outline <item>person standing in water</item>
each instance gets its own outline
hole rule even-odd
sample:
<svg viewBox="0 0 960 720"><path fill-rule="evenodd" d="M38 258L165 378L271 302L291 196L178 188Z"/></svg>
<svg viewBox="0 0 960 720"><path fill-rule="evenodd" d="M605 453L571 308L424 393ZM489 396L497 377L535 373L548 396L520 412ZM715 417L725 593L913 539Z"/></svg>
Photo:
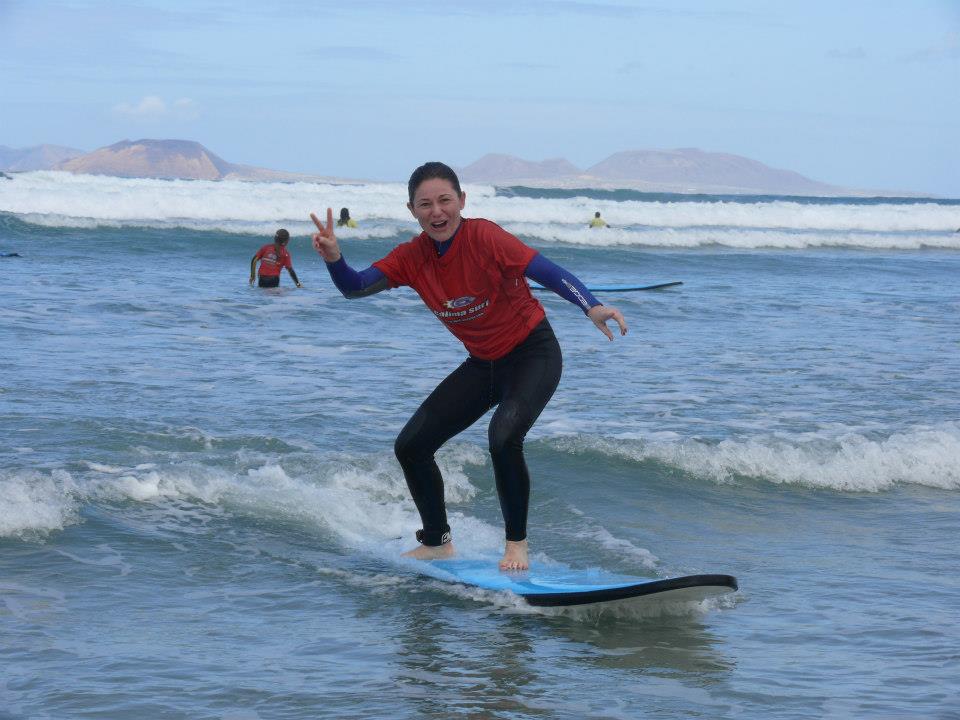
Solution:
<svg viewBox="0 0 960 720"><path fill-rule="evenodd" d="M346 227L355 228L358 226L356 221L350 217L349 208L343 207L340 211L340 216L337 222L337 227Z"/></svg>
<svg viewBox="0 0 960 720"><path fill-rule="evenodd" d="M253 285L257 270L257 262L260 261L259 272L259 288L274 288L279 286L281 271L285 266L298 289L302 286L293 268L291 256L286 248L290 236L287 230L282 228L276 231L273 243L269 243L260 248L251 260L249 283Z"/></svg>
<svg viewBox="0 0 960 720"><path fill-rule="evenodd" d="M596 211L593 220L592 218L588 226L591 228L604 228L608 226L607 222L601 217L601 213L598 211Z"/></svg>
<svg viewBox="0 0 960 720"><path fill-rule="evenodd" d="M424 527L415 534L421 545L404 555L423 560L450 557L455 553L445 508L443 478L433 456L440 447L496 406L488 428L489 449L507 538L500 568L508 571L528 569L527 517L531 482L523 454L524 438L557 388L562 368L561 350L540 302L534 298L525 277L531 278L578 306L611 341L614 337L606 322L613 319L624 336L628 328L621 312L598 301L574 275L556 265L490 220L461 217L466 197L453 170L443 163L429 162L415 169L408 182L408 208L424 232L358 273L346 263L334 234L332 209L328 207L325 226L315 214L310 215L317 228L312 245L324 259L336 287L348 298L362 297L398 286L411 286L437 318L464 344L469 354L465 361L437 386L401 430L394 448Z"/></svg>

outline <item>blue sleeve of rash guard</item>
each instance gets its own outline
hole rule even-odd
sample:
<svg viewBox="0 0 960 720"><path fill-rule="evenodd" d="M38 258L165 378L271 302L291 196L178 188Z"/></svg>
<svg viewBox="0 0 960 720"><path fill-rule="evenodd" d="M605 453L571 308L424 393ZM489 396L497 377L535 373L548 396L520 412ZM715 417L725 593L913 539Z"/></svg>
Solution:
<svg viewBox="0 0 960 720"><path fill-rule="evenodd" d="M545 258L542 254L538 253L531 260L524 272L525 276L550 289L565 299L581 308L585 314L593 307L601 304L582 283L578 278L568 271Z"/></svg>
<svg viewBox="0 0 960 720"><path fill-rule="evenodd" d="M387 288L386 276L376 266L371 266L364 270L358 272L349 266L341 253L341 258L332 263L326 263L328 271L337 288L346 297L357 297Z"/></svg>

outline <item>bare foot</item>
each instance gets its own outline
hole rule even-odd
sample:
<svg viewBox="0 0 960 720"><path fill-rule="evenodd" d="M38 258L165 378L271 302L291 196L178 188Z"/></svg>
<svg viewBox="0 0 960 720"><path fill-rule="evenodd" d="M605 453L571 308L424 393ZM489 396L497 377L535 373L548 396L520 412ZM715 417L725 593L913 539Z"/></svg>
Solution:
<svg viewBox="0 0 960 720"><path fill-rule="evenodd" d="M526 540L518 541L510 541L506 541L504 555L499 564L500 570L517 571L529 569L528 550L528 544Z"/></svg>
<svg viewBox="0 0 960 720"><path fill-rule="evenodd" d="M435 546L421 545L403 554L402 556L422 560L444 559L452 557L455 553L454 547L452 543L447 543L439 546Z"/></svg>

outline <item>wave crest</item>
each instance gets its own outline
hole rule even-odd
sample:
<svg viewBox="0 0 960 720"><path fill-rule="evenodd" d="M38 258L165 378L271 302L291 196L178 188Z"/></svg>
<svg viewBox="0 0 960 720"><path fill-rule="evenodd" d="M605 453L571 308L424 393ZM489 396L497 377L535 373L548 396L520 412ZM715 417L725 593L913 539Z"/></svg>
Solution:
<svg viewBox="0 0 960 720"><path fill-rule="evenodd" d="M889 249L938 248L960 250L956 206L945 201L885 202L881 199L841 201L822 199L733 202L699 199L677 200L520 197L497 195L491 187L469 187L468 217L489 217L515 234L532 241L570 243L592 246L692 247L779 248L842 247ZM416 234L419 230L406 208L406 187L399 183L335 184L131 179L45 171L17 174L0 185L0 210L34 225L87 228L104 227L176 228L261 235L271 233L279 222L298 235L313 231L308 212L347 206L360 221L360 228L341 230L345 238L386 238ZM601 231L587 229L587 222L599 209L612 226Z"/></svg>
<svg viewBox="0 0 960 720"><path fill-rule="evenodd" d="M79 508L79 490L70 474L62 470L55 470L48 475L35 471L4 471L0 476L0 537L24 537L31 534L44 533L60 530L77 521Z"/></svg>
<svg viewBox="0 0 960 720"><path fill-rule="evenodd" d="M572 452L591 451L639 462L655 460L701 478L717 482L730 482L743 477L775 483L854 492L880 492L901 484L910 484L948 490L960 490L960 423L949 423L939 427L920 427L877 439L851 432L834 438L793 439L777 436L731 439L714 442L698 439L662 440L612 439L582 436L554 441L564 450Z"/></svg>

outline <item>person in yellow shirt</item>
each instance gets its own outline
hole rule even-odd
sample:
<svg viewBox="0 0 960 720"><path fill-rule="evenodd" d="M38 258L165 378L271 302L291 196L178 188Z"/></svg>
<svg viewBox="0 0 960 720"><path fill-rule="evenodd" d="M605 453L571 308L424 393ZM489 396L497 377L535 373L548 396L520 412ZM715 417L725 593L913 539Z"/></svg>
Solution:
<svg viewBox="0 0 960 720"><path fill-rule="evenodd" d="M608 226L606 220L602 219L599 211L596 211L593 219L590 221L589 226L591 228L603 228Z"/></svg>
<svg viewBox="0 0 960 720"><path fill-rule="evenodd" d="M340 211L340 216L337 222L337 227L344 227L355 228L358 226L355 220L353 220L350 216L348 208L344 207Z"/></svg>

